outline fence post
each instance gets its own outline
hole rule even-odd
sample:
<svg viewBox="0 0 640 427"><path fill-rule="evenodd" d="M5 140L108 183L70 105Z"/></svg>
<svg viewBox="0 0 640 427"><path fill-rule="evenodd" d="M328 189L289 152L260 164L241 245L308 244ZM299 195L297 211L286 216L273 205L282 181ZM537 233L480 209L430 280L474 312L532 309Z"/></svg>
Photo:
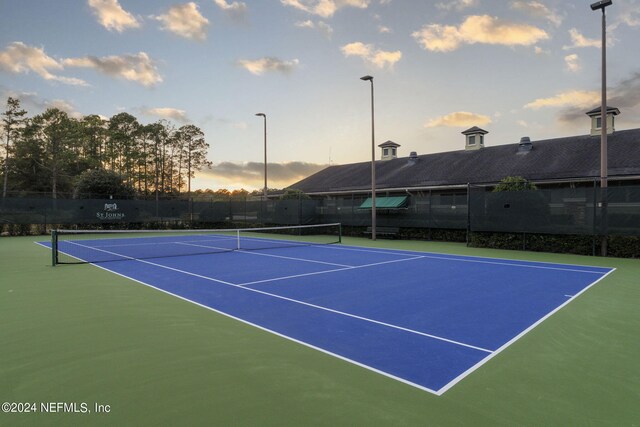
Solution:
<svg viewBox="0 0 640 427"><path fill-rule="evenodd" d="M471 206L470 187L470 183L468 183L467 186L467 220L466 241L466 246L468 247L470 243L470 239L471 225L470 221L471 215Z"/></svg>
<svg viewBox="0 0 640 427"><path fill-rule="evenodd" d="M302 202L301 193L298 193L298 219L297 223L298 225L302 225Z"/></svg>
<svg viewBox="0 0 640 427"><path fill-rule="evenodd" d="M596 227L597 209L597 186L595 178L593 184L593 207L592 230L592 256L596 256L596 239L597 231Z"/></svg>
<svg viewBox="0 0 640 427"><path fill-rule="evenodd" d="M58 261L57 257L58 251L58 243L57 232L54 228L51 231L51 236L52 258L52 266L56 267Z"/></svg>
<svg viewBox="0 0 640 427"><path fill-rule="evenodd" d="M608 250L608 197L609 187L601 187L602 209L602 224L601 231L602 229L601 252L601 256L606 258Z"/></svg>
<svg viewBox="0 0 640 427"><path fill-rule="evenodd" d="M428 241L431 241L432 239L432 210L433 197L431 188L430 190L429 188L429 202L428 207L429 205L427 222L428 228Z"/></svg>

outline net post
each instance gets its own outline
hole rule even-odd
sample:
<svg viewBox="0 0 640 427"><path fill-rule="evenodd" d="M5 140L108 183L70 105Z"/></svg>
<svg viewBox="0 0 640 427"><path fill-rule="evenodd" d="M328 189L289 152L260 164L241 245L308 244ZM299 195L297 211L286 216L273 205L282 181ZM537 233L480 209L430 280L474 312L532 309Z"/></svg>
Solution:
<svg viewBox="0 0 640 427"><path fill-rule="evenodd" d="M241 249L240 234L240 229L238 229L237 231L236 229L237 241L236 249L239 250Z"/></svg>
<svg viewBox="0 0 640 427"><path fill-rule="evenodd" d="M342 243L342 225L340 222L338 225L338 243Z"/></svg>
<svg viewBox="0 0 640 427"><path fill-rule="evenodd" d="M56 266L58 262L58 237L57 230L53 229L51 231L51 238L52 260L52 266Z"/></svg>

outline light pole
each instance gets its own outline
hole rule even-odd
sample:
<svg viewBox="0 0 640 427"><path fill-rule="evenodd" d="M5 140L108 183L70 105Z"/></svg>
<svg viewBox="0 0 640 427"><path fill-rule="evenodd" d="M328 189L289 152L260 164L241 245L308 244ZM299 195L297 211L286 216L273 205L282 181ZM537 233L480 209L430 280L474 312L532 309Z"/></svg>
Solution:
<svg viewBox="0 0 640 427"><path fill-rule="evenodd" d="M267 197L267 188L268 190L267 183L267 119L266 114L262 113L256 113L255 116L260 116L264 118L264 184L263 193L265 200Z"/></svg>
<svg viewBox="0 0 640 427"><path fill-rule="evenodd" d="M601 72L601 143L600 149L601 153L600 183L602 188L608 188L608 168L607 145L607 106L606 83L606 18L605 7L612 5L612 0L602 0L594 3L590 6L593 11L602 10L602 23ZM607 194L605 189L602 196L602 208L603 234L601 242L601 255L606 257L607 251L607 232L606 228L607 214Z"/></svg>
<svg viewBox="0 0 640 427"><path fill-rule="evenodd" d="M590 5L591 9L595 11L600 9L602 12L602 43L601 54L602 58L601 63L601 121L601 170L600 172L601 188L606 188L608 184L607 133L607 118L606 75L606 20L605 7L612 5L612 0L602 0Z"/></svg>
<svg viewBox="0 0 640 427"><path fill-rule="evenodd" d="M371 198L372 202L371 209L371 229L372 233L371 236L372 240L376 240L376 184L375 161L375 132L374 109L374 93L373 76L368 75L361 77L361 80L371 82L371 151L372 155L371 166Z"/></svg>

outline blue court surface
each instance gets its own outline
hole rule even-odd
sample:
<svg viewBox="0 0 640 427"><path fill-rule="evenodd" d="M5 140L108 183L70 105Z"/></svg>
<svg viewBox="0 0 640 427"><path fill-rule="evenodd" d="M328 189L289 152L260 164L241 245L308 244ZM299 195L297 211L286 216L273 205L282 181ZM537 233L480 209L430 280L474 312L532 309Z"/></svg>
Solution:
<svg viewBox="0 0 640 427"><path fill-rule="evenodd" d="M306 246L274 248L260 251L238 250L213 254L132 259L131 248L154 247L152 241L106 240L85 240L71 244L60 243L60 251L81 259L89 252L113 255L122 253L122 260L98 263L99 267L363 367L435 394L440 395L613 270L606 268L542 263L335 245ZM197 236L188 236L186 242L169 243L216 247L215 238L197 241Z"/></svg>

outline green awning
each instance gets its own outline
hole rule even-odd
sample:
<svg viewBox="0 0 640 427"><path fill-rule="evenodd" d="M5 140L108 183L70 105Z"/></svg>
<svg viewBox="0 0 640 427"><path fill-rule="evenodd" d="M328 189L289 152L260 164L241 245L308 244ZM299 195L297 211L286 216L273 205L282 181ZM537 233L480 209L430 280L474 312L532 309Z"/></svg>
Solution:
<svg viewBox="0 0 640 427"><path fill-rule="evenodd" d="M397 209L406 208L408 204L408 196L399 196L397 197L376 197L376 209ZM368 198L358 207L361 209L372 209L372 198Z"/></svg>

